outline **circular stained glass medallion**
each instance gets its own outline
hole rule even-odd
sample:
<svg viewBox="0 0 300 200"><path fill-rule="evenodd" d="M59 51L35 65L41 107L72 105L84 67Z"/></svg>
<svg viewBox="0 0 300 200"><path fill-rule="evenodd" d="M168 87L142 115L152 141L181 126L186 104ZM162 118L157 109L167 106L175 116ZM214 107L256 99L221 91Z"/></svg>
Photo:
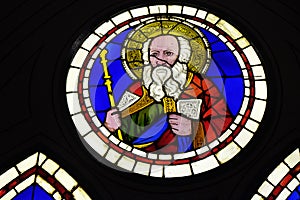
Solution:
<svg viewBox="0 0 300 200"><path fill-rule="evenodd" d="M244 148L254 135L263 117L266 106L267 88L262 63L256 51L244 35L228 22L205 10L187 6L175 5L156 5L128 10L99 25L85 40L74 56L67 76L66 93L70 114L83 143L95 158L113 168L148 176L165 178L191 176L213 169L230 160Z"/></svg>

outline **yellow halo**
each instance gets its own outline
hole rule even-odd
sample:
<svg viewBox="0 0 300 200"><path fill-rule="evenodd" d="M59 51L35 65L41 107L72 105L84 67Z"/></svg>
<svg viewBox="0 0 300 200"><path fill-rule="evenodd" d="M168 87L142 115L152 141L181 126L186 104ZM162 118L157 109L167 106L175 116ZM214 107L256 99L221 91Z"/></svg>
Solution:
<svg viewBox="0 0 300 200"><path fill-rule="evenodd" d="M144 63L142 57L142 51L143 45L148 39L156 37L162 35L170 35L183 37L189 41L192 50L191 55L190 61L188 63L188 68L190 72L202 74L206 72L211 60L210 50L207 41L202 32L197 28L193 28L193 26L186 22L182 22L174 18L175 19L168 19L150 20L139 26L132 31L124 43L122 53L122 58L125 69L131 78L136 79L141 79L142 75L142 70Z"/></svg>

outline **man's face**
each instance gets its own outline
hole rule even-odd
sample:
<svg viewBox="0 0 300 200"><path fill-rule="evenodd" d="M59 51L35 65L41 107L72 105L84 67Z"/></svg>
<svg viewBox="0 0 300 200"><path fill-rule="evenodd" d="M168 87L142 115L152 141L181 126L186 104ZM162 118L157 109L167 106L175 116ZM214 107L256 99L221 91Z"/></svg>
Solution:
<svg viewBox="0 0 300 200"><path fill-rule="evenodd" d="M177 39L173 36L167 35L163 35L165 36L160 36L153 39L150 45L150 57L149 59L152 66L155 67L161 65L168 67L169 67L173 66L176 61L178 57L179 51L179 45Z"/></svg>

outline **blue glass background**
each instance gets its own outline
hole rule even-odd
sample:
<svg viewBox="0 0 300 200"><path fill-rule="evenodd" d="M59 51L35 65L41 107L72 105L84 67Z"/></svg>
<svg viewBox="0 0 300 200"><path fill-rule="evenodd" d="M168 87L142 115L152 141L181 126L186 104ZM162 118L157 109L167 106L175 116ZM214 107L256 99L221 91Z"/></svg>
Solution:
<svg viewBox="0 0 300 200"><path fill-rule="evenodd" d="M298 186L291 194L287 199L288 200L299 200L300 198L300 186Z"/></svg>
<svg viewBox="0 0 300 200"><path fill-rule="evenodd" d="M35 184L30 186L24 190L12 199L15 200L54 200L54 198L50 195L42 188L39 185Z"/></svg>
<svg viewBox="0 0 300 200"><path fill-rule="evenodd" d="M237 60L229 48L217 37L205 29L200 28L200 29L207 39L211 47L212 59L209 67L206 76L213 81L225 98L227 102L229 109L234 116L236 116L241 107L244 91L244 84L240 67ZM112 86L114 96L116 102L119 102L120 98L123 93L133 82L133 81L127 74L124 69L120 58L122 45L132 28L130 28L117 35L106 47L108 52L106 57L108 61L108 70L111 76ZM94 63L93 67L90 74L89 86L90 90L90 97L92 105L95 110L98 117L101 122L104 122L105 118L105 114L110 108L110 104L107 94L106 96L107 90L104 84L103 73L103 69L100 63L100 58L97 58Z"/></svg>

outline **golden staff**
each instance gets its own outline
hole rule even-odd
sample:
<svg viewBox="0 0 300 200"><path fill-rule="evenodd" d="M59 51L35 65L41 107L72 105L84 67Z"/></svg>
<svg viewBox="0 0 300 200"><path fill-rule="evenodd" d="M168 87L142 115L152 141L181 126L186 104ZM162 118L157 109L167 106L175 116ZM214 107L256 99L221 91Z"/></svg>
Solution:
<svg viewBox="0 0 300 200"><path fill-rule="evenodd" d="M106 55L108 52L105 48L100 54L101 63L103 67L104 72L104 76L105 84L107 88L109 99L111 107L114 108L116 106L115 103L114 97L112 93L112 86L111 88L112 81L110 80L111 76L109 74L107 64ZM117 132L117 134L120 140L122 141L123 139L122 134L120 129L118 129Z"/></svg>

